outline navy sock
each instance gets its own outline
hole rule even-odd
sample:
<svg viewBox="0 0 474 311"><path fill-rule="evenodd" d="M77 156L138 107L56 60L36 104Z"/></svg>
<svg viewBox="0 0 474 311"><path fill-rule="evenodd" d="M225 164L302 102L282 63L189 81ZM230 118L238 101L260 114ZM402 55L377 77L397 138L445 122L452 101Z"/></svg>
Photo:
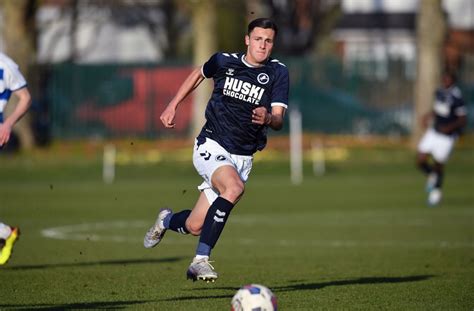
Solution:
<svg viewBox="0 0 474 311"><path fill-rule="evenodd" d="M188 234L189 232L186 227L185 225L186 221L189 216L191 212L191 210L183 210L183 211L176 213L166 217L163 222L165 227L172 230L182 234Z"/></svg>
<svg viewBox="0 0 474 311"><path fill-rule="evenodd" d="M216 244L224 228L225 224L234 205L234 204L227 200L219 196L213 203L210 207L208 211L204 222L199 241L198 247L196 253L198 255L205 255L209 256L211 250Z"/></svg>
<svg viewBox="0 0 474 311"><path fill-rule="evenodd" d="M210 256L211 251L211 247L207 244L202 242L199 242L196 251L196 255L206 256Z"/></svg>
<svg viewBox="0 0 474 311"><path fill-rule="evenodd" d="M435 188L441 188L443 183L444 175L444 173L442 172L437 172L437 176L435 186Z"/></svg>
<svg viewBox="0 0 474 311"><path fill-rule="evenodd" d="M420 163L419 167L424 173L428 175L429 174L433 171L433 169L427 162L423 162L421 163Z"/></svg>

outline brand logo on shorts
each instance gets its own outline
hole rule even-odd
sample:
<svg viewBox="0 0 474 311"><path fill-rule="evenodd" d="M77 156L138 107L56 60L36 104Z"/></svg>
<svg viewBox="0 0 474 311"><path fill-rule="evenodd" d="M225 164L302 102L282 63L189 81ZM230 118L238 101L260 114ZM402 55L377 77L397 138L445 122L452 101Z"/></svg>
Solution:
<svg viewBox="0 0 474 311"><path fill-rule="evenodd" d="M210 159L211 155L208 151L204 151L206 152L201 152L200 154L206 161Z"/></svg>
<svg viewBox="0 0 474 311"><path fill-rule="evenodd" d="M269 80L269 76L265 73L260 73L257 77L257 79L259 83L264 85L268 83L270 79Z"/></svg>
<svg viewBox="0 0 474 311"><path fill-rule="evenodd" d="M217 155L215 158L216 161L225 161L227 158L223 155Z"/></svg>

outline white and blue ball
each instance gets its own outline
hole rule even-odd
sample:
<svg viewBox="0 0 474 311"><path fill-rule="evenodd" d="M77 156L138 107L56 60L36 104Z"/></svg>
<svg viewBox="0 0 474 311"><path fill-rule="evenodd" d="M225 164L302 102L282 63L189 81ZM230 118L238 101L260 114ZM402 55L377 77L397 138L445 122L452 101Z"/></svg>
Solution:
<svg viewBox="0 0 474 311"><path fill-rule="evenodd" d="M277 311L277 301L276 297L269 288L259 284L250 284L244 286L238 290L232 299L231 303L232 307L232 311Z"/></svg>

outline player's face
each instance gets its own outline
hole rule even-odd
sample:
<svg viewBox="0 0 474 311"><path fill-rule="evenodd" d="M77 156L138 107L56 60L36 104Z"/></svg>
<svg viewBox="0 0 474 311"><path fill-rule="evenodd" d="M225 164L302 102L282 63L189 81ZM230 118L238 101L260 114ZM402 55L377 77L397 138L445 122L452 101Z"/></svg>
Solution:
<svg viewBox="0 0 474 311"><path fill-rule="evenodd" d="M247 46L247 52L246 59L250 64L255 65L259 65L263 63L270 57L273 47L274 43L274 39L275 33L273 29L266 29L257 27L252 30L252 32L244 38Z"/></svg>
<svg viewBox="0 0 474 311"><path fill-rule="evenodd" d="M449 88L454 82L451 76L449 75L443 75L442 78L442 83L444 87L445 88Z"/></svg>

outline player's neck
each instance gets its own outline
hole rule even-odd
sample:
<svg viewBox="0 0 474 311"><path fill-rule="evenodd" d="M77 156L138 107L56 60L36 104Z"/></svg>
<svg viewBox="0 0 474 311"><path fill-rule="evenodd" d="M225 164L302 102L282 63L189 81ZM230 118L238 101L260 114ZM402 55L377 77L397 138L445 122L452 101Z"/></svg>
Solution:
<svg viewBox="0 0 474 311"><path fill-rule="evenodd" d="M254 60L247 56L249 55L246 53L243 58L245 62L254 67L260 67L264 66L264 65L267 60L267 58L264 62L260 63Z"/></svg>

